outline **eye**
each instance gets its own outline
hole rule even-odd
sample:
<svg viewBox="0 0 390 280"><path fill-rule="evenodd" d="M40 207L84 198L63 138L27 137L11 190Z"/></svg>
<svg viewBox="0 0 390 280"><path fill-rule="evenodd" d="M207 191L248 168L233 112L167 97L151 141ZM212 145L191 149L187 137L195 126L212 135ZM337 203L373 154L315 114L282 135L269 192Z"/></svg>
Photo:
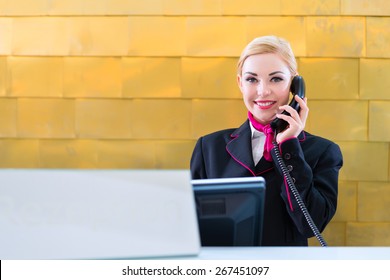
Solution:
<svg viewBox="0 0 390 280"><path fill-rule="evenodd" d="M272 77L271 80L273 82L279 82L283 81L283 78L279 77Z"/></svg>
<svg viewBox="0 0 390 280"><path fill-rule="evenodd" d="M256 83L258 80L256 78L252 77L247 77L245 80L250 83Z"/></svg>

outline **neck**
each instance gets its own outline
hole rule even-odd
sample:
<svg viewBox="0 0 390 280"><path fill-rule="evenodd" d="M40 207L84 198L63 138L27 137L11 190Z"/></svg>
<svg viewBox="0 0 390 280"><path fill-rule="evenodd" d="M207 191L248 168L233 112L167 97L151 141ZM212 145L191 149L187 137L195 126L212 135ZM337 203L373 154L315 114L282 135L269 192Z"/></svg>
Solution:
<svg viewBox="0 0 390 280"><path fill-rule="evenodd" d="M254 127L255 128L258 130L263 131L265 127L267 127L271 125L269 124L264 124L255 119L253 115L249 110L248 113L248 117L250 121Z"/></svg>

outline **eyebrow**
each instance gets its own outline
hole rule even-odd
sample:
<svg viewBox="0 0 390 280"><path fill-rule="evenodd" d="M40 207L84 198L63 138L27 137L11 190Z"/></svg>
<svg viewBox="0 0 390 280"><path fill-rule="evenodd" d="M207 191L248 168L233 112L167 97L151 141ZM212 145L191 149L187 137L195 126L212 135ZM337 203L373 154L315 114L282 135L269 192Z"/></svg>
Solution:
<svg viewBox="0 0 390 280"><path fill-rule="evenodd" d="M252 72L248 72L250 71L243 73L245 74L249 74L255 76L257 76L257 74Z"/></svg>
<svg viewBox="0 0 390 280"><path fill-rule="evenodd" d="M276 74L284 74L284 72L280 71L275 71L271 73L270 72L269 76L272 76ZM247 71L249 72L245 72L244 74L249 74L255 76L259 76L255 73L251 72Z"/></svg>
<svg viewBox="0 0 390 280"><path fill-rule="evenodd" d="M277 74L284 74L284 72L280 71L276 71L269 74L269 76L271 76Z"/></svg>

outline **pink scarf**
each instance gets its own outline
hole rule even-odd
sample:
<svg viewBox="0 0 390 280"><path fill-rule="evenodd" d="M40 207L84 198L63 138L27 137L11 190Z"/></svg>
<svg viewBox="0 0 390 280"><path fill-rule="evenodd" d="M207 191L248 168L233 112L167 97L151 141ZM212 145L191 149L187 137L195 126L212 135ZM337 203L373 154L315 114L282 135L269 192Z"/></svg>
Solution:
<svg viewBox="0 0 390 280"><path fill-rule="evenodd" d="M248 110L248 117L254 128L259 131L264 133L266 137L266 141L265 141L263 154L264 158L268 161L272 161L271 152L273 145L274 133L270 126L270 124L264 125L258 122Z"/></svg>

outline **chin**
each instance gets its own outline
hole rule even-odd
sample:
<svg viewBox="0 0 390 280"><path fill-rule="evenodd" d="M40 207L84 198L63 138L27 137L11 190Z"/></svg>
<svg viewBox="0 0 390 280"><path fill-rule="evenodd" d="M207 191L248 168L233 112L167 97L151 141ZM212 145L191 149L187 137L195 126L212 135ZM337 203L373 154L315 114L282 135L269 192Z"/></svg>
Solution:
<svg viewBox="0 0 390 280"><path fill-rule="evenodd" d="M255 115L253 115L256 120L260 123L263 124L267 124L271 122L271 120L265 119L263 117L259 117Z"/></svg>

